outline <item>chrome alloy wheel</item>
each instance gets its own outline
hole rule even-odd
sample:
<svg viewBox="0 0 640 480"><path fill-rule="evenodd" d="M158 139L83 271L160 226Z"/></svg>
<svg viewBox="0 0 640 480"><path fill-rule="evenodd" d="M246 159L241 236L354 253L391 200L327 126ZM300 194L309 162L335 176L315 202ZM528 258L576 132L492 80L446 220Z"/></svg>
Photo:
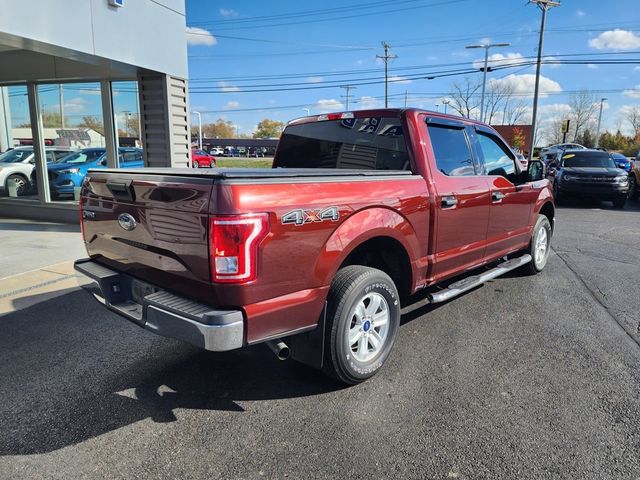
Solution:
<svg viewBox="0 0 640 480"><path fill-rule="evenodd" d="M357 304L352 314L348 335L348 345L354 358L360 362L366 362L377 356L382 350L388 335L390 314L388 305L386 299L379 293L372 292L365 295Z"/></svg>
<svg viewBox="0 0 640 480"><path fill-rule="evenodd" d="M534 259L535 264L538 266L544 265L545 260L548 252L549 242L549 236L547 230L543 225L540 228L535 242Z"/></svg>
<svg viewBox="0 0 640 480"><path fill-rule="evenodd" d="M23 177L16 175L10 177L10 181L14 183L16 187L16 191L19 196L24 194L26 192L27 188L27 183L26 181Z"/></svg>

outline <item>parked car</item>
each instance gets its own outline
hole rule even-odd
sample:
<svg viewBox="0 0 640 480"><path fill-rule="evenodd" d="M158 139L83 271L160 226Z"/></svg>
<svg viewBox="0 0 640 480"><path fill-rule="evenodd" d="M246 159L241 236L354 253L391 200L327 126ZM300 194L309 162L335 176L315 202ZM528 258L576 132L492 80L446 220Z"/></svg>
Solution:
<svg viewBox="0 0 640 480"><path fill-rule="evenodd" d="M553 190L556 203L560 204L568 197L589 197L601 200L611 200L616 208L624 208L629 187L628 174L618 168L608 152L592 149L574 149L565 150L559 160L550 163L547 174L553 185Z"/></svg>
<svg viewBox="0 0 640 480"><path fill-rule="evenodd" d="M528 167L528 159L523 154L517 153L515 154L517 159L520 163L523 171L526 171Z"/></svg>
<svg viewBox="0 0 640 480"><path fill-rule="evenodd" d="M638 192L640 192L640 150L636 155L634 160L633 160L629 174L629 185L628 198L632 199L634 200L638 198Z"/></svg>
<svg viewBox="0 0 640 480"><path fill-rule="evenodd" d="M586 149L586 147L576 143L562 143L558 144L552 145L542 149L540 153L540 158L544 163L548 163L557 157L558 153L560 153L565 150L572 149Z"/></svg>
<svg viewBox="0 0 640 480"><path fill-rule="evenodd" d="M0 185L4 190L5 194L8 194L10 184L15 185L17 196L27 195L35 184L35 157L34 150L32 146L26 147L17 147L0 154ZM46 158L48 163L53 163L58 159L69 154L72 151L67 147L45 147Z"/></svg>
<svg viewBox="0 0 640 480"><path fill-rule="evenodd" d="M73 195L75 187L80 187L89 169L102 168L107 168L106 148L93 148L86 148L70 154L60 159L56 162L48 165L49 186L52 198L58 198L63 195ZM144 165L142 148L119 147L119 164L121 168L126 168L143 167Z"/></svg>
<svg viewBox="0 0 640 480"><path fill-rule="evenodd" d="M630 172L633 161L621 153L615 152L611 152L610 154L615 163L617 167L626 171L626 172Z"/></svg>
<svg viewBox="0 0 640 480"><path fill-rule="evenodd" d="M202 150L196 149L192 149L192 162L193 168L214 168L216 165L216 161L215 157Z"/></svg>
<svg viewBox="0 0 640 480"><path fill-rule="evenodd" d="M492 127L471 120L417 109L380 109L308 117L290 122L282 134L271 170L223 169L190 173L151 169L90 172L81 192L82 229L89 258L76 261L76 269L94 281L86 288L108 308L153 333L187 341L207 350L224 351L264 342L281 358L292 357L349 384L361 382L375 374L387 360L399 331L401 302L411 294L425 290L429 302L441 303L518 267L533 275L543 269L549 257L554 218L553 196L539 161L530 162L528 172L519 172L513 152Z"/></svg>
<svg viewBox="0 0 640 480"><path fill-rule="evenodd" d="M216 156L222 156L224 155L224 151L222 148L218 147L214 147L209 149L209 154L215 157Z"/></svg>

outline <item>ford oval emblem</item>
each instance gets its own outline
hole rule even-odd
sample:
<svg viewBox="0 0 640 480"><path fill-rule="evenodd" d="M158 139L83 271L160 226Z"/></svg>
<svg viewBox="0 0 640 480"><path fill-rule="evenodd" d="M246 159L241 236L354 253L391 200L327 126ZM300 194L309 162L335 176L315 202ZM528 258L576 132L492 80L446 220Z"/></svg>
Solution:
<svg viewBox="0 0 640 480"><path fill-rule="evenodd" d="M118 222L121 228L127 231L131 231L135 229L137 225L135 218L131 215L127 213L123 213L118 216Z"/></svg>

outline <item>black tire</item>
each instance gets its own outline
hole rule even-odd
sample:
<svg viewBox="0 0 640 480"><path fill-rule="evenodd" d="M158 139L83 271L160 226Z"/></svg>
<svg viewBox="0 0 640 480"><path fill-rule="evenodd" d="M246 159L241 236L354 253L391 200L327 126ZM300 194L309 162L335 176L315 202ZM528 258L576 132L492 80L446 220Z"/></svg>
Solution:
<svg viewBox="0 0 640 480"><path fill-rule="evenodd" d="M197 161L193 161L193 168L199 168L199 162Z"/></svg>
<svg viewBox="0 0 640 480"><path fill-rule="evenodd" d="M8 177L5 183L5 190L8 196L9 189L9 185L13 182L20 185L17 190L17 196L22 196L28 193L31 188L31 185L29 181L25 176L18 174L12 174L8 176Z"/></svg>
<svg viewBox="0 0 640 480"><path fill-rule="evenodd" d="M523 274L534 275L542 271L547 263L550 251L550 243L552 236L552 228L549 220L545 215L539 214L536 222L534 226L532 236L527 252L532 257L532 261L522 267ZM542 229L544 229L546 234L546 248L542 256L537 247L540 238Z"/></svg>
<svg viewBox="0 0 640 480"><path fill-rule="evenodd" d="M346 384L356 384L364 381L373 376L382 366L389 356L399 329L400 317L400 301L396 286L387 274L377 269L361 266L348 266L338 272L332 284L328 297L327 322L325 332L325 347L323 371L330 376ZM362 323L358 322L356 311L359 306L375 309L374 315L364 317ZM383 314L386 310L387 314L387 331L375 326L373 317ZM361 334L355 343L349 344L349 331ZM373 357L361 360L356 357L364 353ZM382 342L375 347L373 341L375 333L376 344L382 336ZM378 308L373 305L373 298L380 302Z"/></svg>
<svg viewBox="0 0 640 480"><path fill-rule="evenodd" d="M628 198L631 200L636 200L638 197L638 188L636 179L635 175L630 175L629 178L629 183Z"/></svg>
<svg viewBox="0 0 640 480"><path fill-rule="evenodd" d="M554 202L556 205L560 205L564 203L565 201L565 197L564 195L560 193L557 181L553 183L553 188Z"/></svg>
<svg viewBox="0 0 640 480"><path fill-rule="evenodd" d="M626 203L627 197L626 195L622 195L612 200L614 208L619 209L624 209Z"/></svg>

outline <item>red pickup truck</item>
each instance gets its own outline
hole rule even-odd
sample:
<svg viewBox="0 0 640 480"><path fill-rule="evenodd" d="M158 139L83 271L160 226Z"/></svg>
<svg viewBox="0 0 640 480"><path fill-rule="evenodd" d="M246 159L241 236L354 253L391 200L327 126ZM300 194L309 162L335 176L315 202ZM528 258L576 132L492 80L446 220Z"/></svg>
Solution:
<svg viewBox="0 0 640 480"><path fill-rule="evenodd" d="M76 261L76 269L92 279L87 288L110 309L154 333L189 342L210 351L226 351L266 341L281 359L289 357L321 369L344 383L358 383L376 374L389 355L399 329L401 303L418 291L427 289L427 298L434 303L450 299L517 267L531 274L541 271L548 260L555 210L549 182L543 178L541 162L531 162L526 172L502 138L489 126L465 119L417 109L384 109L313 116L291 121L280 138L272 169L139 169L90 171L83 184L81 199L82 230L89 258Z"/></svg>

